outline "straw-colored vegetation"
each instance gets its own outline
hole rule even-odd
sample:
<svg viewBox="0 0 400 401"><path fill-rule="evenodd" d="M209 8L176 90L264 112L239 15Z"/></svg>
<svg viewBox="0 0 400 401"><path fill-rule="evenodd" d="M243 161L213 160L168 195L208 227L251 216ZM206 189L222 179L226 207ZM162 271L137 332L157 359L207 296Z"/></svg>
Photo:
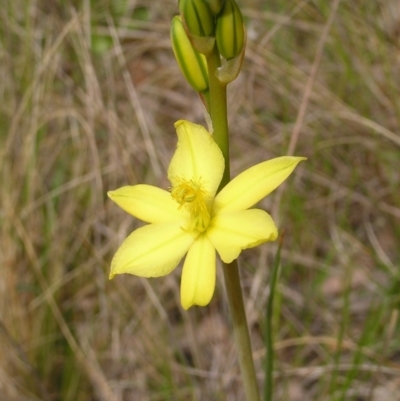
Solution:
<svg viewBox="0 0 400 401"><path fill-rule="evenodd" d="M175 1L114 0L84 1L13 0L2 3L0 16L0 399L7 401L72 401L243 400L236 355L231 333L222 277L218 272L217 291L210 306L183 311L179 302L180 267L168 277L146 280L127 275L108 281L109 265L113 254L125 236L140 224L107 199L105 192L123 185L144 182L167 188L166 169L177 141L172 123L181 118L204 124L201 103L182 78L173 57L169 40L169 22L178 9ZM400 11L397 0L352 1L322 0L240 0L248 31L248 46L242 73L229 88L232 166L233 174L266 159L290 153L309 157L284 187L267 198L261 206L273 213L284 236L282 264L274 308L275 371L276 401L400 400L400 333L398 312L400 297ZM268 244L242 253L241 270L260 388L263 382L264 338L263 333L270 267L277 244Z"/></svg>

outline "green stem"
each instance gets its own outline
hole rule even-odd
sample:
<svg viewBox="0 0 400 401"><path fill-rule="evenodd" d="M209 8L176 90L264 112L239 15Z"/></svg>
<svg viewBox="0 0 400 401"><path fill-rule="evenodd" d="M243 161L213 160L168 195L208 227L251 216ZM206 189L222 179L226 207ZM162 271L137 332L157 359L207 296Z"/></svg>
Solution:
<svg viewBox="0 0 400 401"><path fill-rule="evenodd" d="M245 311L239 273L238 264L236 260L229 264L223 263L223 270L227 296L231 314L235 341L237 346L238 358L242 376L245 394L247 401L260 401L259 394L253 359L248 326ZM226 84L220 83L215 74L216 69L220 66L220 55L217 47L215 44L213 51L207 58L207 62L209 74L210 108L210 113L214 131L213 138L220 148L223 154L225 161L225 168L224 173L219 190L223 188L230 180L229 143L229 136L227 114Z"/></svg>
<svg viewBox="0 0 400 401"><path fill-rule="evenodd" d="M272 401L273 393L273 380L274 358L273 337L272 339L273 327L273 309L276 285L279 271L281 250L283 241L283 235L280 240L277 253L274 260L270 278L270 292L267 303L265 326L266 357L265 362L265 378L264 397L264 401Z"/></svg>
<svg viewBox="0 0 400 401"><path fill-rule="evenodd" d="M247 320L245 312L237 260L227 264L223 263L223 267L224 277L228 301L230 309L235 340L237 347L238 356L243 382L246 399L248 401L260 401L257 379L255 372Z"/></svg>
<svg viewBox="0 0 400 401"><path fill-rule="evenodd" d="M222 178L219 190L223 188L230 180L229 142L229 136L227 114L227 107L226 84L221 84L214 73L220 65L220 57L217 46L215 45L213 50L207 58L207 63L209 74L210 113L211 118L213 125L213 138L220 148L225 160L225 168L223 178Z"/></svg>

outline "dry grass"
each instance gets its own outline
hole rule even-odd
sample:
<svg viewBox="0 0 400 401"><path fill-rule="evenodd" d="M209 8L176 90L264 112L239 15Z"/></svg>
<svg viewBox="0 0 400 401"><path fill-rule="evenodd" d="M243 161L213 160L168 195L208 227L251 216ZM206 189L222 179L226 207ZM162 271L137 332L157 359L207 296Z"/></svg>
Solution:
<svg viewBox="0 0 400 401"><path fill-rule="evenodd" d="M183 312L179 303L179 268L169 277L151 280L123 276L108 282L109 261L123 238L139 224L117 208L106 198L106 190L141 182L168 187L165 172L176 143L173 122L181 118L203 123L201 104L182 79L174 61L168 37L170 19L176 12L176 2L114 1L82 2L17 0L5 4L0 11L0 201L0 389L6 401L72 401L243 400L221 274L211 306ZM400 249L400 98L400 12L396 1L339 2L330 29L326 29L333 3L321 0L288 2L252 0L242 4L250 38L242 75L229 87L233 174L257 162L293 151L309 158L281 192L267 198L261 205L273 212L285 234L282 269L275 306L276 400L387 400L400 398L399 326L398 322ZM275 247L274 243L243 253L242 274L256 362L261 387L264 350L262 330L268 289L268 274Z"/></svg>

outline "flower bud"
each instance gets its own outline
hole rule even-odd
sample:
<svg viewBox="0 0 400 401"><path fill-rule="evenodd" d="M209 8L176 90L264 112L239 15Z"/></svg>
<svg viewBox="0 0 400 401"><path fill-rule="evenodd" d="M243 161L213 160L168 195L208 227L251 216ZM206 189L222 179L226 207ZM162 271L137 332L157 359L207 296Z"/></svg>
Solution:
<svg viewBox="0 0 400 401"><path fill-rule="evenodd" d="M202 92L208 89L209 84L208 81L208 76L207 65L205 57L196 50L193 47L184 29L181 18L179 16L175 16L172 20L170 33L171 37L172 46L175 57L182 72L189 84L198 92Z"/></svg>
<svg viewBox="0 0 400 401"><path fill-rule="evenodd" d="M213 14L215 15L219 14L225 2L225 0L204 0L208 3Z"/></svg>
<svg viewBox="0 0 400 401"><path fill-rule="evenodd" d="M220 14L218 15L216 23L216 39L218 47L220 53L225 59L229 60L239 55L243 49L245 36L242 15L239 8L234 0L226 0Z"/></svg>
<svg viewBox="0 0 400 401"><path fill-rule="evenodd" d="M202 37L209 37L214 34L215 26L214 17L208 4L208 3L203 0L179 0L179 6L180 12L184 23L187 29L189 34Z"/></svg>

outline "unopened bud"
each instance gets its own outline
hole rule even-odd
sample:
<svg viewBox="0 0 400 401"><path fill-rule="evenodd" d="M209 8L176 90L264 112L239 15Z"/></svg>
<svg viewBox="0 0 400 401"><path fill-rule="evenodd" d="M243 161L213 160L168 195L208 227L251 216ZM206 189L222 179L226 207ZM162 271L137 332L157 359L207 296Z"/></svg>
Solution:
<svg viewBox="0 0 400 401"><path fill-rule="evenodd" d="M213 14L215 15L219 14L225 2L225 0L204 0L208 3Z"/></svg>
<svg viewBox="0 0 400 401"><path fill-rule="evenodd" d="M182 18L187 29L190 34L202 37L209 37L214 34L215 26L214 17L208 4L208 3L203 0L179 0L179 7Z"/></svg>
<svg viewBox="0 0 400 401"><path fill-rule="evenodd" d="M239 55L243 48L245 40L244 39L245 35L242 15L239 8L234 0L226 0L220 14L218 15L216 23L216 39L218 47L220 53L225 59L229 60Z"/></svg>
<svg viewBox="0 0 400 401"><path fill-rule="evenodd" d="M170 33L171 35L172 46L175 57L182 72L189 84L198 92L202 92L208 89L209 84L208 79L207 63L205 57L196 50L193 47L184 29L181 18L179 16L175 16L172 20Z"/></svg>

